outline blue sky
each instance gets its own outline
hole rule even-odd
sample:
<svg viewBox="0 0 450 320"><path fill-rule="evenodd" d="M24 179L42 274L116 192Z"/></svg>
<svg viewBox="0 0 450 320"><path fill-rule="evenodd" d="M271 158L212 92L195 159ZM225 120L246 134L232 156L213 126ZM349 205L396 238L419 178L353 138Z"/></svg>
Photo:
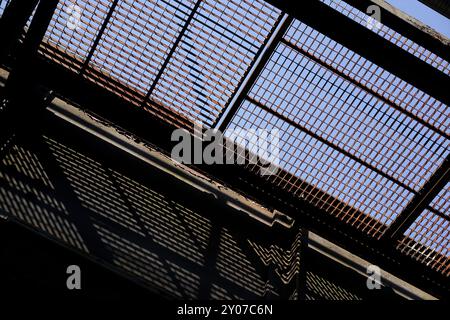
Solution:
<svg viewBox="0 0 450 320"><path fill-rule="evenodd" d="M417 0L387 0L385 1L421 21L436 30L450 38L450 20L431 9Z"/></svg>

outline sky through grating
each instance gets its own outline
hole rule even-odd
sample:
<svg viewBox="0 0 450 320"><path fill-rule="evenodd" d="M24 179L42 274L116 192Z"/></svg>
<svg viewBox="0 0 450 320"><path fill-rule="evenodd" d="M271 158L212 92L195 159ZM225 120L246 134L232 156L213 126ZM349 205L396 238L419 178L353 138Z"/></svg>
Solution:
<svg viewBox="0 0 450 320"><path fill-rule="evenodd" d="M341 202L389 226L449 155L450 111L446 105L303 23L295 19L280 41L229 125L255 129L278 128L281 132L281 172L278 177L295 195L302 195L307 189L302 183L293 183L287 173L332 196L327 210L343 219L354 216L354 211L342 209ZM59 4L40 50L42 54L123 97L136 105L151 109L154 114L177 125L176 118L200 122L211 128L217 122L282 16L281 11L261 0L201 1L162 0L144 1L74 1L62 0ZM446 74L450 74L449 63L383 25L378 34ZM320 0L326 4L361 24L366 25L367 16L344 2L335 0ZM448 215L449 192L448 187L435 198L430 209ZM369 220L359 217L355 226L378 237L382 231ZM435 244L419 239L428 237L423 228L412 238L434 250L441 238L434 238ZM80 20L74 29L68 24L76 8L80 9ZM440 224L444 227L443 238L448 240L448 224ZM309 193L314 197L323 199L323 193Z"/></svg>

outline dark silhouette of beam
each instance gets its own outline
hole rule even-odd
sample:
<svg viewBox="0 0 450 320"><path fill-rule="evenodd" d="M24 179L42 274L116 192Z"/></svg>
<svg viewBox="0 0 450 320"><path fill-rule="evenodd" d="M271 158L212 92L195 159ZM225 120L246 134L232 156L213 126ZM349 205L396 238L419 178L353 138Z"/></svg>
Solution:
<svg viewBox="0 0 450 320"><path fill-rule="evenodd" d="M423 3L437 12L443 15L449 19L450 19L450 1L448 0L418 0Z"/></svg>
<svg viewBox="0 0 450 320"><path fill-rule="evenodd" d="M447 157L442 164L417 194L413 198L407 206L386 230L380 239L396 243L397 238L398 240L409 227L430 204L437 195L446 185L450 180L450 156Z"/></svg>
<svg viewBox="0 0 450 320"><path fill-rule="evenodd" d="M342 14L318 0L311 0L305 1L300 5L296 2L285 0L266 0L301 21L379 66L444 103L450 105L450 93L448 89L450 85L450 77L429 64L370 30L364 26ZM426 42L434 45L425 48L436 49L440 56L448 59L449 46L441 43L430 35L416 30L415 34ZM415 27L411 26L408 30Z"/></svg>
<svg viewBox="0 0 450 320"><path fill-rule="evenodd" d="M47 93L39 86L40 75L35 68L38 58L38 50L52 17L59 0L49 0L47 1L41 1L37 7L29 28L27 32L22 46L17 54L17 58L13 64L12 69L5 85L4 106L0 120L0 155L4 154L18 134L26 135L39 125L39 117L42 113L48 101ZM22 23L27 21L29 17L25 18L25 14L33 10L32 3L28 1L26 6L21 10L15 7L16 0L7 7L11 10L18 10L10 13L13 16L20 16L22 20L20 21L19 25L15 26L15 31L23 29ZM19 38L15 39L10 39L11 43L19 42ZM8 27L7 22L1 27ZM8 32L8 30L2 29L2 32ZM20 33L13 35L20 37Z"/></svg>
<svg viewBox="0 0 450 320"><path fill-rule="evenodd" d="M279 20L276 25L275 30L271 30L274 37L270 43L266 43L262 46L257 56L261 55L261 57L257 64L255 68L249 76L245 85L240 89L238 89L242 86L242 82L233 95L238 95L236 101L234 101L233 105L229 106L229 111L225 114L223 119L219 126L219 131L224 132L228 125L239 108L241 104L247 95L260 73L268 61L276 48L279 42L294 19L289 15L285 20ZM232 101L234 96L230 97L230 102ZM223 116L221 115L217 118L219 119ZM284 16L280 15L280 19ZM276 30L278 26L280 28ZM214 127L217 125L216 123ZM261 51L266 50L263 52Z"/></svg>

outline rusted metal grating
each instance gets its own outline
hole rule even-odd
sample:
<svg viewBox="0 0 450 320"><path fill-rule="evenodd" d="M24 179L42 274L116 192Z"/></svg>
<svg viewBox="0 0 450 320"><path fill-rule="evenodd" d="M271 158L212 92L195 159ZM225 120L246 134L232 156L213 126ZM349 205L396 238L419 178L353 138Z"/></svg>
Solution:
<svg viewBox="0 0 450 320"><path fill-rule="evenodd" d="M319 0L322 2L358 23L366 27L370 27L374 32L401 48L410 53L439 70L448 75L450 75L450 63L427 49L421 46L402 35L391 28L381 23L375 25L374 23L369 22L369 16L365 13L361 11L342 0Z"/></svg>
<svg viewBox="0 0 450 320"><path fill-rule="evenodd" d="M127 91L137 103L142 103L148 89L156 77L166 58L188 18L195 4L191 1L140 1L119 1L94 52L89 65L88 75L97 81L105 81L105 85L114 91Z"/></svg>
<svg viewBox="0 0 450 320"><path fill-rule="evenodd" d="M83 63L86 59L105 18L111 6L112 2L108 1L86 2L77 2L79 7L83 8L80 12L80 20L70 20L76 9L75 3L69 0L63 0L58 3L57 8L45 35L43 43L41 45L40 52L49 58L70 68L74 71L79 72Z"/></svg>
<svg viewBox="0 0 450 320"><path fill-rule="evenodd" d="M220 115L273 28L281 12L261 0L203 1L160 0L148 1L103 1L98 2L88 1L77 1L74 9L72 1L60 1L41 48L42 53L135 104L142 106L162 118L179 126L190 121L202 122L207 126L212 126ZM81 14L80 23L76 24L72 18L77 9Z"/></svg>
<svg viewBox="0 0 450 320"><path fill-rule="evenodd" d="M295 19L285 36L286 41L294 45L305 54L310 55L319 60L335 71L357 82L366 89L387 100L391 106L400 110L404 110L406 114L410 115L432 129L448 138L450 133L450 113L448 106L396 76L380 67L363 57L303 23Z"/></svg>
<svg viewBox="0 0 450 320"><path fill-rule="evenodd" d="M398 245L399 250L409 255L433 269L435 269L447 276L450 276L450 221L440 217L428 210L425 210L415 222L410 227L405 234L406 237L401 240Z"/></svg>
<svg viewBox="0 0 450 320"><path fill-rule="evenodd" d="M300 53L295 49L282 43L276 50L250 92L248 96L281 115L292 120L301 127L318 135L326 140L332 145L364 161L367 165L383 172L393 181L411 191L418 191L445 158L449 145L447 140L401 113L360 88Z"/></svg>
<svg viewBox="0 0 450 320"><path fill-rule="evenodd" d="M391 223L444 160L449 151L449 140L388 104L367 90L343 77L339 73L301 51L297 46L282 40L263 69L228 128L237 127L271 130L275 128L281 131L280 168L339 200L387 225ZM327 210L344 219L353 213L340 211L341 207L338 200L334 209L332 205ZM364 217L360 217L363 221L355 225L371 234L378 235L379 225L375 232L364 223ZM302 190L296 190L297 186L292 191L301 196ZM336 64L345 65L344 61L336 60ZM293 35L289 28L287 35ZM249 150L256 148L248 145ZM293 26L299 26L294 20Z"/></svg>
<svg viewBox="0 0 450 320"><path fill-rule="evenodd" d="M448 106L403 80L299 21L294 20L244 99L230 125L254 129L278 129L281 133L281 169L277 175L266 177L276 185L297 195L372 236L379 237L438 168L450 151L450 110ZM61 1L41 47L42 54L70 68L81 76L93 81L170 123L184 128L195 121L211 127L223 113L279 20L281 12L262 0L222 1L197 0L105 1L77 1L81 14L81 21L74 29L69 26L72 1ZM380 29L373 29L382 37L446 74L450 74L449 63L386 26L382 25ZM361 24L366 25L368 16L344 2L332 0L321 1ZM430 206L430 210L448 215L448 186ZM431 242L418 240L427 251ZM251 151L257 146L247 145Z"/></svg>
<svg viewBox="0 0 450 320"><path fill-rule="evenodd" d="M432 209L436 210L441 213L449 217L450 219L450 183L447 183L447 184L439 193L431 203L430 205Z"/></svg>
<svg viewBox="0 0 450 320"><path fill-rule="evenodd" d="M189 117L202 122L209 126L213 124L238 86L246 71L254 59L258 51L268 36L281 12L259 1L238 1L202 1L179 45L176 49L158 84L150 97L160 105L168 105L181 111Z"/></svg>
<svg viewBox="0 0 450 320"><path fill-rule="evenodd" d="M319 189L333 197L325 200L328 202L327 211L345 220L350 220L354 214L360 211L386 224L390 224L413 196L413 194L392 181L374 172L362 164L334 149L319 139L285 121L275 114L256 105L246 100L242 105L232 122L230 126L244 127L255 126L259 129L271 130L277 128L280 132L280 167L285 171L280 171L278 175L268 177L269 180L281 180L280 184L285 184L288 189L300 197L306 198L314 204L325 196ZM351 222L357 227L364 230L369 234L378 236L382 230L379 225L368 225L372 221L358 215L358 221ZM300 185L286 179L285 170L306 183ZM348 208L343 208L341 202L348 204ZM314 186L316 190L310 190L309 185Z"/></svg>
<svg viewBox="0 0 450 320"><path fill-rule="evenodd" d="M448 183L438 194L430 204L430 207L421 214L405 233L405 237L399 241L397 248L420 261L450 277L450 183Z"/></svg>

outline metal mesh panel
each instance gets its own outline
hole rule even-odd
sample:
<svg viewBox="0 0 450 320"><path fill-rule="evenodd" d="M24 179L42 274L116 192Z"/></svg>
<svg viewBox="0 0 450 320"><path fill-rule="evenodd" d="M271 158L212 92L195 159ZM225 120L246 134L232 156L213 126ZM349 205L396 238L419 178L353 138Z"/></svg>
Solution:
<svg viewBox="0 0 450 320"><path fill-rule="evenodd" d="M95 71L89 74L98 80L105 79L106 84L115 91L127 90L141 103L151 84L155 79L178 35L186 21L193 7L192 1L178 1L174 0L160 1L120 1L115 9L94 53L90 64L92 68L102 73L96 76ZM123 90L116 82L124 86ZM108 81L111 79L116 81Z"/></svg>
<svg viewBox="0 0 450 320"><path fill-rule="evenodd" d="M448 106L299 21L294 20L259 75L228 127L238 126L249 129L278 129L281 133L280 172L268 179L281 188L287 190L375 237L380 236L428 180L449 153L450 113ZM212 127L223 112L279 20L281 12L262 0L202 1L162 0L146 0L76 1L62 0L59 4L40 49L42 54L169 122L181 127L196 121ZM448 262L441 256L448 256L448 221L430 212L448 214L449 186L447 186L409 230L399 248L414 256L419 255L440 270L448 270ZM372 31L450 76L449 63L386 26ZM368 16L344 2L335 0L320 0L332 8L365 26ZM247 147L253 152L258 147L249 143ZM436 222L437 227L429 227L428 221Z"/></svg>
<svg viewBox="0 0 450 320"><path fill-rule="evenodd" d="M449 151L449 140L387 104L382 100L305 55L294 46L282 42L277 47L248 94L248 97L228 127L259 128L269 130L276 128L282 132L280 166L284 170L387 225L401 212L412 197L425 183L444 160ZM334 214L345 217L347 213L343 213L330 206ZM363 219L358 223L361 228L368 227ZM248 145L249 151L257 147ZM294 187L292 191L302 193Z"/></svg>
<svg viewBox="0 0 450 320"><path fill-rule="evenodd" d="M398 181L417 191L429 178L448 153L449 141L392 108L354 85L284 44L280 44L255 83L249 94L251 98L270 108L275 112L294 121L300 126L318 135L392 177L394 181Z"/></svg>
<svg viewBox="0 0 450 320"><path fill-rule="evenodd" d="M274 128L280 130L280 167L306 182L357 209L375 218L384 223L389 224L406 205L411 198L413 194L382 176L372 171L363 165L335 150L329 146L305 132L291 125L285 121L248 101L244 102L232 122L230 127L235 127L262 129L270 131ZM332 201L328 211L344 219L353 214L351 210L343 211L339 201ZM307 191L306 186L290 186L288 181L284 181L286 187L299 196L303 197L302 192ZM355 226L365 229L370 221L362 218L355 222ZM381 231L369 228L367 232L374 235ZM285 180L281 171L278 178ZM270 180L277 177L269 177ZM248 148L252 148L251 144Z"/></svg>
<svg viewBox="0 0 450 320"><path fill-rule="evenodd" d="M161 105L169 105L184 113L191 118L197 119L210 126L212 125L237 87L256 54L271 30L280 12L261 1L203 1L200 5L174 54L151 97Z"/></svg>
<svg viewBox="0 0 450 320"><path fill-rule="evenodd" d="M379 236L383 225L388 226L429 179L445 159L450 150L448 135L450 127L449 107L299 21L294 20L260 73L228 127L242 127L248 129L279 129L281 133L280 173L268 179L317 205L320 201L327 202L326 210L375 236ZM251 151L258 148L241 137L241 142ZM377 224L366 217L372 217L383 224ZM298 183L297 178L306 183Z"/></svg>
<svg viewBox="0 0 450 320"><path fill-rule="evenodd" d="M449 62L445 60L421 46L410 40L384 24L380 23L380 28L375 27L371 27L371 30L399 47L412 54L446 74L450 76L450 66ZM358 23L364 26L373 26L368 23L369 19L369 16L341 0L319 0Z"/></svg>
<svg viewBox="0 0 450 320"><path fill-rule="evenodd" d="M112 1L77 1L76 5L71 0L63 0L58 3L57 8L48 28L41 46L40 51L49 58L61 63L75 71L79 71L83 62L85 61L104 20L111 6ZM78 20L77 11L80 15Z"/></svg>
<svg viewBox="0 0 450 320"><path fill-rule="evenodd" d="M447 135L450 134L450 111L446 105L371 62L370 61L299 21L295 20L288 30L285 36L286 41L296 46L299 50L316 58L338 72L342 73L358 82L362 86L392 102L393 106L397 106L401 109L405 110L422 119Z"/></svg>
<svg viewBox="0 0 450 320"><path fill-rule="evenodd" d="M272 30L281 12L263 1L205 1L156 0L150 1L78 1L75 5L69 0L60 2L41 46L41 53L81 74L135 104L142 106L167 121L181 125L186 122L199 121L211 127L222 112ZM174 114L178 116L184 120L179 120Z"/></svg>
<svg viewBox="0 0 450 320"><path fill-rule="evenodd" d="M400 241L399 246L400 250L412 256L418 260L426 264L430 267L439 271L448 276L450 275L450 221L447 220L434 214L430 210L425 210L416 220L405 233L405 238Z"/></svg>
<svg viewBox="0 0 450 320"><path fill-rule="evenodd" d="M447 183L447 184L439 193L431 203L430 206L441 213L446 215L450 217L450 183Z"/></svg>

